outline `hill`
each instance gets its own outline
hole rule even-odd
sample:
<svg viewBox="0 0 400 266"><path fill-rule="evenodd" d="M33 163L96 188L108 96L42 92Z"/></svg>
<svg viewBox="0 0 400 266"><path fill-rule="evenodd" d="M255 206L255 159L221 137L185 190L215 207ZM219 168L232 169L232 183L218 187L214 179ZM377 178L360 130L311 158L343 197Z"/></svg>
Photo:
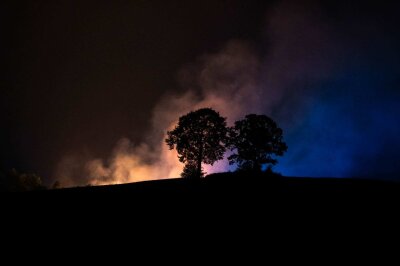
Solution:
<svg viewBox="0 0 400 266"><path fill-rule="evenodd" d="M178 223L190 224L194 222L205 224L213 224L220 218L227 223L241 224L240 219L256 222L259 229L270 223L282 224L291 228L293 224L338 223L344 225L350 223L362 224L376 220L385 222L396 221L398 206L400 199L400 184L395 182L359 179L282 177L265 173L254 175L239 173L220 173L210 175L200 180L176 179L160 180L118 185L82 187L20 193L8 193L2 202L7 202L2 210L6 217L23 217L22 221L36 217L50 216L50 221L57 221L61 223L79 224L82 219L92 221L87 226L106 221L127 221L119 225L126 229L130 223L150 222L157 228L168 222L179 220ZM0 192L0 197L6 194Z"/></svg>
<svg viewBox="0 0 400 266"><path fill-rule="evenodd" d="M127 194L133 198L138 197L148 198L170 196L168 197L184 196L193 198L205 196L221 198L226 197L233 199L263 199L272 198L276 199L287 200L295 198L300 199L308 199L317 197L321 199L340 200L357 197L361 200L400 198L400 183L387 181L382 181L366 179L342 178L316 178L294 177L285 177L273 174L263 173L256 174L236 173L227 172L229 173L222 173L212 174L200 180L178 178L117 185L80 187L46 191L38 193L61 194Z"/></svg>

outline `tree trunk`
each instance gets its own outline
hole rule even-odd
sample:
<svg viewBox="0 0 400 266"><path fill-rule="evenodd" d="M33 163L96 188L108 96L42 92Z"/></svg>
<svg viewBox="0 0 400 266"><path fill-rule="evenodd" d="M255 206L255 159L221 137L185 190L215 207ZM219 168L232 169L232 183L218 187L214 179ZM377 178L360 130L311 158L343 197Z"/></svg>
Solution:
<svg viewBox="0 0 400 266"><path fill-rule="evenodd" d="M200 145L199 154L197 160L197 173L196 177L199 178L201 178L202 174L202 169L201 169L202 164L203 152L203 144Z"/></svg>

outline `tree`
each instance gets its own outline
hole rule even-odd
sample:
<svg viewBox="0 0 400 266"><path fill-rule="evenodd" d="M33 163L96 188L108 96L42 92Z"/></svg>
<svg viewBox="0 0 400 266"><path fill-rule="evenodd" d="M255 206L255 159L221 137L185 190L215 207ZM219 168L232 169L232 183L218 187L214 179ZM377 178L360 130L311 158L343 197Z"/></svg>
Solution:
<svg viewBox="0 0 400 266"><path fill-rule="evenodd" d="M61 187L61 182L57 180L53 183L53 184L51 188L52 189L60 189Z"/></svg>
<svg viewBox="0 0 400 266"><path fill-rule="evenodd" d="M198 177L199 175L197 168L198 170L196 163L186 163L181 174L181 177L185 178L189 178ZM202 168L200 168L200 177L202 177L204 176L204 172Z"/></svg>
<svg viewBox="0 0 400 266"><path fill-rule="evenodd" d="M283 132L272 119L264 115L249 114L242 120L235 122L235 126L229 130L229 146L234 153L230 156L228 158L230 164L237 164L239 170L257 171L261 171L263 165L269 164L269 167L276 164L277 160L272 157L272 155L281 156L287 151L287 146L283 139Z"/></svg>
<svg viewBox="0 0 400 266"><path fill-rule="evenodd" d="M185 167L181 177L195 177L199 178L203 176L202 163L213 165L216 161L223 159L226 149L225 145L227 138L226 118L220 116L220 114L211 108L203 108L196 111L193 111L179 118L178 125L171 131L167 131L167 137L165 141L171 150L175 148L177 150L179 161L185 163Z"/></svg>
<svg viewBox="0 0 400 266"><path fill-rule="evenodd" d="M0 173L0 191L15 192L25 191L42 190L46 188L42 183L41 177L36 174L30 173L21 173L16 170L17 169L13 169L6 173Z"/></svg>

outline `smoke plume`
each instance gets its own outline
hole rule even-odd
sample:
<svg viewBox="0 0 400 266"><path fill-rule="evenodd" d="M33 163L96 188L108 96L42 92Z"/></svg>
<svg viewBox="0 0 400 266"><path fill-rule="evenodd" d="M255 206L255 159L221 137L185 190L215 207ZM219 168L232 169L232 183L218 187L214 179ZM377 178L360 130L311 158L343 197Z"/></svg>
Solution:
<svg viewBox="0 0 400 266"><path fill-rule="evenodd" d="M90 184L99 185L142 181L150 179L179 177L183 165L178 161L176 151L170 151L164 141L167 131L173 128L180 116L198 108L209 107L216 109L222 116L228 117L228 125L250 113L263 113L272 117L283 129L289 150L276 169L286 175L309 176L329 176L374 175L382 173L382 165L371 164L376 156L391 155L400 145L396 138L399 134L399 109L395 100L399 94L392 89L399 84L394 79L396 72L386 72L388 55L398 56L392 43L381 36L373 36L377 31L357 21L345 20L340 24L325 19L324 12L316 4L302 5L289 2L282 2L266 15L265 40L262 50L243 40L231 40L217 52L204 54L178 71L178 80L185 92L180 94L172 93L164 95L152 113L152 126L144 143L136 144L125 138L120 139L109 159L66 157L59 165L56 175L65 186ZM205 166L207 173L229 170L227 161L222 161L211 167ZM384 161L384 173L389 176L398 170L390 162ZM385 137L381 136L380 130L385 130ZM364 44L366 38L371 44ZM380 60L375 60L378 52Z"/></svg>
<svg viewBox="0 0 400 266"><path fill-rule="evenodd" d="M98 158L86 160L67 158L60 164L58 175L66 186L75 185L77 180L82 184L89 183L95 185L124 183L141 181L160 178L172 178L179 177L183 166L177 159L177 152L169 150L164 141L167 131L173 128L180 116L190 111L205 107L210 107L219 111L223 116L228 117L228 122L231 123L242 116L246 112L259 112L264 100L260 97L261 91L258 78L260 63L257 57L246 43L241 41L230 41L220 52L199 57L196 62L183 68L178 74L181 85L188 89L182 95L172 94L164 95L163 99L155 108L152 115L152 126L147 142L135 146L128 138L121 138L108 160ZM211 168L206 167L206 172L221 171L225 169L226 162L222 162ZM88 177L82 181L82 175Z"/></svg>

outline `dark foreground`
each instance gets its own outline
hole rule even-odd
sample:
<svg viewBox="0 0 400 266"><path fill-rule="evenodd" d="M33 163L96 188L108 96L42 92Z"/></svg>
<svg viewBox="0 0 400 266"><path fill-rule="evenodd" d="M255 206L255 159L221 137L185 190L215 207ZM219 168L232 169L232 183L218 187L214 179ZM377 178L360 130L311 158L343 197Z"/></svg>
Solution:
<svg viewBox="0 0 400 266"><path fill-rule="evenodd" d="M211 174L202 180L175 179L144 182L120 185L83 187L23 193L3 194L4 207L12 211L7 217L17 217L22 214L29 218L51 216L48 222L57 221L79 224L82 219L88 219L93 223L109 221L127 221L120 225L127 227L132 222L150 220L158 226L166 222L176 220L183 224L189 224L195 221L214 224L218 218L227 217L222 220L231 223L240 224L241 219L258 222L259 226L271 222L287 224L300 223L304 220L303 224L323 224L334 221L347 226L351 218L358 217L357 224L378 220L382 222L394 221L400 208L400 183L383 181L355 179L283 177L267 174L252 175L233 173Z"/></svg>

